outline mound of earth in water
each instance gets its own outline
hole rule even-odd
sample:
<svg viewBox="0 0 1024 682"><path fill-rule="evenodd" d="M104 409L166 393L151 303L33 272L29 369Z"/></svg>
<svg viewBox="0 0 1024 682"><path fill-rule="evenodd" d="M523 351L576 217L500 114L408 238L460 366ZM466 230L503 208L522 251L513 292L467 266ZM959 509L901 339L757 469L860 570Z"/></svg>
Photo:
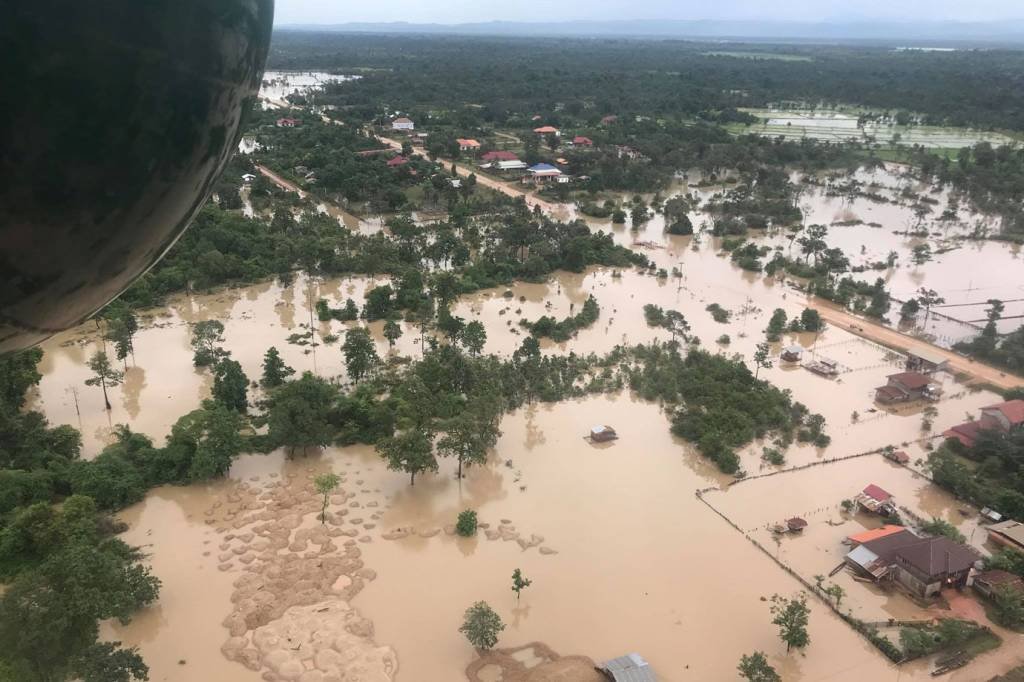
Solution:
<svg viewBox="0 0 1024 682"><path fill-rule="evenodd" d="M607 682L606 678L596 670L594 660L584 656L560 656L548 646L540 642L532 642L521 647L493 650L485 653L467 667L466 672L467 679L471 682Z"/></svg>

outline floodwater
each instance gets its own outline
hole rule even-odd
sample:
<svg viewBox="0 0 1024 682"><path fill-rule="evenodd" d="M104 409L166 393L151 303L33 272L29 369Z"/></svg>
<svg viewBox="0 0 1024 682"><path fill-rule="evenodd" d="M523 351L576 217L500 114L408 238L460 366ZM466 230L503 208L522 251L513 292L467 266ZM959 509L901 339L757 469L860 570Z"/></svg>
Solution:
<svg viewBox="0 0 1024 682"><path fill-rule="evenodd" d="M227 480L199 486L159 488L121 515L131 525L125 540L144 546L164 587L160 602L126 626L106 625L105 635L141 648L156 680L325 680L343 672L376 681L460 680L475 654L457 631L465 607L486 599L508 623L500 644L509 648L540 640L559 653L601 660L638 650L665 681L732 679L740 654L762 649L786 680L924 679L924 666L898 671L821 604L812 600L811 645L805 654L785 655L762 597L796 592L801 585L693 494L697 489L724 488L730 480L671 433L661 408L624 393L550 405L532 405L507 416L492 459L458 482L450 461L409 488L406 475L387 471L370 447L333 448L288 460L282 452L240 457ZM210 372L192 367L188 324L210 318L225 323L224 346L254 380L267 347L276 346L289 365L345 382L339 336L356 324L311 319L312 304L321 296L338 308L350 297L361 305L367 289L388 283L386 278L315 279L299 276L288 287L276 281L205 294L174 296L165 307L147 312L123 384L110 389L112 412L104 410L100 390L85 386L87 357L101 345L93 322L44 343L43 379L30 404L56 422L80 427L87 458L97 454L120 422L161 442L175 420L210 394ZM741 271L720 253L718 239L664 235L660 216L638 231L603 223L623 245L642 240L657 266L681 273L664 277L597 267L464 296L453 307L454 314L484 322L488 335L485 352L509 355L525 338L519 321L571 315L592 294L602 307L599 320L568 343L542 342L545 353L605 353L617 344L668 340L667 332L646 326L641 309L647 302L683 312L704 348L750 358L774 307L798 316L806 299L788 283ZM788 334L773 347L774 365L760 374L826 418L833 443L826 449L793 445L785 455L790 467L897 445L917 459L927 456L921 404L883 410L873 403L873 389L899 368L899 356L832 326L819 334ZM947 517L970 536L976 522L926 480L875 455L750 481L706 495L709 502L763 542L763 525L821 508L803 542L785 542L778 552L811 576L838 562L841 536L865 524L853 518L831 527L835 505L871 481L891 490L917 514ZM944 392L932 427L938 432L999 398L942 376ZM794 341L843 365L839 378L829 380L778 360L779 346ZM345 478L321 528L309 477L329 468ZM867 614L903 614L904 605L852 583L846 586L851 605ZM475 508L487 527L474 539L455 538L448 528L463 508ZM598 448L581 438L593 423L612 423L622 439ZM777 469L762 462L760 442L740 453L744 469L752 476ZM405 323L394 352L417 357L420 339L414 326ZM510 589L511 571L518 567L535 582L517 603ZM704 307L715 302L734 313L727 324L716 323ZM391 353L378 322L368 325L382 357ZM970 666L949 679L977 680ZM978 661L997 672L1003 658Z"/></svg>
<svg viewBox="0 0 1024 682"><path fill-rule="evenodd" d="M293 72L289 71L265 71L259 97L277 107L290 94L309 94L329 83L351 81L362 77L358 75L343 75L312 71Z"/></svg>

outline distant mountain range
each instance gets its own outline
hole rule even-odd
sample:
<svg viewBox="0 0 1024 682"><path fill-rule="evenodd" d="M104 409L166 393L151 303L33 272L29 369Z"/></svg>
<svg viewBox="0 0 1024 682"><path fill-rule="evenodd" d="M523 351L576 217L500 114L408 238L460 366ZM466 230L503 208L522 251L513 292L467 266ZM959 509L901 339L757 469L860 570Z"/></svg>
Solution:
<svg viewBox="0 0 1024 682"><path fill-rule="evenodd" d="M423 24L400 22L382 23L308 24L278 25L278 30L294 30L396 34L449 34L501 36L633 37L686 38L709 40L788 40L804 42L871 42L893 44L921 45L925 42L937 42L948 45L990 43L1013 45L1024 45L1024 19L1007 21L979 22L926 21L916 22L829 22L686 20L653 21L649 20L544 22L507 22L501 21L455 24Z"/></svg>

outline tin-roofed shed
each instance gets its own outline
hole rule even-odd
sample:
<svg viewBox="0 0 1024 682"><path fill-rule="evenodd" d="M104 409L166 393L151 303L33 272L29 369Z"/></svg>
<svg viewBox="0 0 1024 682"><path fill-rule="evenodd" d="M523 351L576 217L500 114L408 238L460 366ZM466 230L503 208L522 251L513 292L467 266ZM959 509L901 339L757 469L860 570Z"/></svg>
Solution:
<svg viewBox="0 0 1024 682"><path fill-rule="evenodd" d="M607 661L598 665L598 669L610 680L617 682L658 682L648 663L638 653L632 653Z"/></svg>

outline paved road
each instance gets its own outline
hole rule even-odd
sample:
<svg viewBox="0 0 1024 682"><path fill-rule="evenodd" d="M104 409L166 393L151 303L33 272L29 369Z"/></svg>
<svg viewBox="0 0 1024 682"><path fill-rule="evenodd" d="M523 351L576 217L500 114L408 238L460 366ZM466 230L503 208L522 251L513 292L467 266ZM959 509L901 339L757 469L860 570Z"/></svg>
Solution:
<svg viewBox="0 0 1024 682"><path fill-rule="evenodd" d="M980 382L987 383L1002 389L1009 389L1024 386L1024 379L985 364L971 360L958 354L897 331L838 308L820 299L812 299L811 304L827 322L861 337L900 351L924 347L947 358L953 371L969 375Z"/></svg>

